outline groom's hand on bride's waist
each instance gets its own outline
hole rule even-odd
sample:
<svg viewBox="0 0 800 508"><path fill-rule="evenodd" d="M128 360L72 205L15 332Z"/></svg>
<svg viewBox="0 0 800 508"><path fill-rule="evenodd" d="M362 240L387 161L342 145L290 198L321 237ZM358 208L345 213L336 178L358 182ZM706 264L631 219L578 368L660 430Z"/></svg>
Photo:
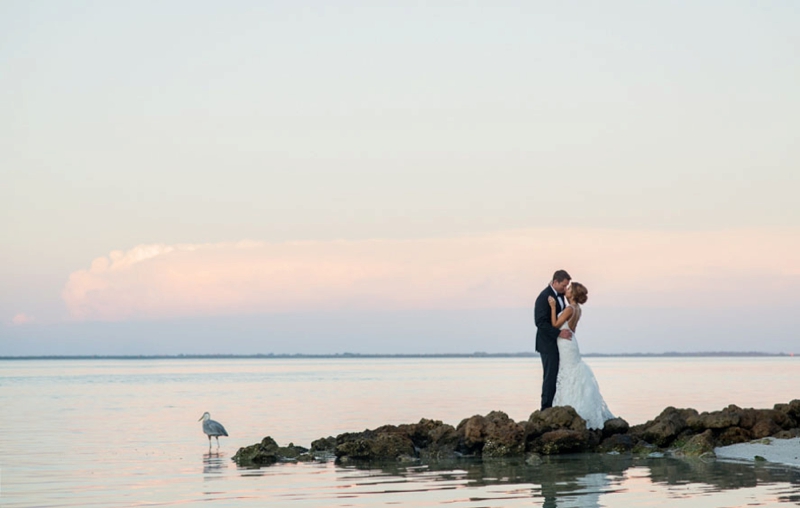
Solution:
<svg viewBox="0 0 800 508"><path fill-rule="evenodd" d="M559 338L563 338L566 339L571 340L572 334L573 333L569 330L563 329L565 330L561 330L559 334Z"/></svg>

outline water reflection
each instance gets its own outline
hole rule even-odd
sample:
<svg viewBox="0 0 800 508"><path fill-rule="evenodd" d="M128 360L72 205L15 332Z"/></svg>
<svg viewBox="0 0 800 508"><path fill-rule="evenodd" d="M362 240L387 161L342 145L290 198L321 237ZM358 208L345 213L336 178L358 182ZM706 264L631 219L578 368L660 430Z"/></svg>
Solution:
<svg viewBox="0 0 800 508"><path fill-rule="evenodd" d="M203 474L205 479L210 479L221 478L223 473L223 469L228 467L229 460L224 453L216 452L211 452L203 454Z"/></svg>
<svg viewBox="0 0 800 508"><path fill-rule="evenodd" d="M715 460L695 460L671 458L641 458L623 455L586 454L556 457L543 457L540 462L529 464L517 459L479 461L466 459L435 462L413 466L394 464L355 465L339 469L339 481L348 486L349 495L365 496L409 491L409 484L427 491L469 488L468 498L453 499L448 502L491 503L501 502L508 504L511 500L525 498L545 507L598 507L607 503L608 498L601 502L602 497L625 493L615 501L624 500L632 506L638 501L645 502L653 497L663 497L665 502L690 499L738 489L751 489L746 495L756 500L767 498L777 503L797 503L800 498L800 470L776 465L755 465Z"/></svg>

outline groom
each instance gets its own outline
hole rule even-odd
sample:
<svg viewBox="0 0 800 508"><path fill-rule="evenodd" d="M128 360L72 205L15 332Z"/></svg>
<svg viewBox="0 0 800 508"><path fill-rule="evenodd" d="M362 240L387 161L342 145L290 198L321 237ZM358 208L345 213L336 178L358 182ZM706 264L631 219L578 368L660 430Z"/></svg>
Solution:
<svg viewBox="0 0 800 508"><path fill-rule="evenodd" d="M559 366L559 354L557 343L558 337L570 338L572 333L568 330L560 331L551 324L551 311L548 301L548 297L553 296L556 300L556 309L559 314L566 306L566 298L564 293L571 280L570 275L564 270L559 270L554 273L552 281L540 294L535 301L534 316L537 329L535 350L540 353L544 373L541 400L541 409L551 408L556 390L556 383Z"/></svg>

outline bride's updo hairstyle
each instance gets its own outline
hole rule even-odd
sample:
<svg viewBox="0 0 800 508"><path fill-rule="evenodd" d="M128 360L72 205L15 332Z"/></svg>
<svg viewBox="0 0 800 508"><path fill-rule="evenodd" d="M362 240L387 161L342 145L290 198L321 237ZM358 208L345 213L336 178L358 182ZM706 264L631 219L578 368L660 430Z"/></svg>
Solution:
<svg viewBox="0 0 800 508"><path fill-rule="evenodd" d="M571 282L571 293L573 300L579 304L583 304L587 301L588 297L588 291L585 286L580 283L576 282Z"/></svg>

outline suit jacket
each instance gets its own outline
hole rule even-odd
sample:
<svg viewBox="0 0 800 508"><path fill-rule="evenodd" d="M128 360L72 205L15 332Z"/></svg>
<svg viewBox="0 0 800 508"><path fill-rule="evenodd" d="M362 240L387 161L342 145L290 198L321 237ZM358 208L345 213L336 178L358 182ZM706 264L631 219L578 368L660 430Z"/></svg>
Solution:
<svg viewBox="0 0 800 508"><path fill-rule="evenodd" d="M549 296L556 298L556 306L557 314L564 310L555 292L549 284L539 295L535 301L534 314L535 322L537 329L535 350L540 353L558 353L557 341L560 330L551 325L551 313L548 301Z"/></svg>

